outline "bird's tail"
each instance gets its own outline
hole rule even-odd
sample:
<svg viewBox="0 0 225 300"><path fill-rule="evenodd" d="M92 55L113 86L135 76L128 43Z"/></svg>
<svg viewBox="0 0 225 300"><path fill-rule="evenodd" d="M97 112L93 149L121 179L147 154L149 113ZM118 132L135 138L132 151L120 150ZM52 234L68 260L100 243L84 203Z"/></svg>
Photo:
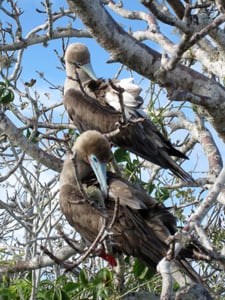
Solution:
<svg viewBox="0 0 225 300"><path fill-rule="evenodd" d="M190 174L188 173L181 167L166 153L165 154L165 159L166 159L168 164L168 168L173 172L173 174L187 183L191 184L195 186L196 184L196 182Z"/></svg>

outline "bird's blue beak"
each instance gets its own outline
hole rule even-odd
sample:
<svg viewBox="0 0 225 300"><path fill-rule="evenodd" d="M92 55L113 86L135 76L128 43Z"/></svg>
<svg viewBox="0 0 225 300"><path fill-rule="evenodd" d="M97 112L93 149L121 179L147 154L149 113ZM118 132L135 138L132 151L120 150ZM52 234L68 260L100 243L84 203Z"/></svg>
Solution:
<svg viewBox="0 0 225 300"><path fill-rule="evenodd" d="M88 158L90 164L95 174L100 185L101 190L105 198L107 198L108 194L107 177L107 164L105 163L100 162L95 155L90 155Z"/></svg>
<svg viewBox="0 0 225 300"><path fill-rule="evenodd" d="M91 64L90 63L86 63L88 64L85 64L79 67L81 68L88 74L91 79L96 80L97 80L97 78Z"/></svg>

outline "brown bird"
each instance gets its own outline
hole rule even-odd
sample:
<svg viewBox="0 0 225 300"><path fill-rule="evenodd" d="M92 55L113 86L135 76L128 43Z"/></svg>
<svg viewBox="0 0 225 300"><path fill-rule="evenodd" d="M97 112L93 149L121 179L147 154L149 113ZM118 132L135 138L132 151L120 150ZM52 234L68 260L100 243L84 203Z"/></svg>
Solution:
<svg viewBox="0 0 225 300"><path fill-rule="evenodd" d="M102 227L104 220L107 225L111 223L113 218L115 218L106 238L108 244L110 249L110 254L119 254L124 253L131 256L137 257L144 262L147 266L155 268L159 262L166 254L169 248L167 241L169 237L176 232L176 219L167 208L150 196L141 188L135 186L126 180L114 173L110 172L106 172L106 163L110 161L112 155L109 143L103 135L96 131L91 130L85 132L78 137L72 150L74 158L66 157L60 177L60 205L62 212L66 217L71 226L75 228L86 241L92 244ZM177 270L174 275L179 274L178 269L181 269L188 277L190 281L201 282L200 278L183 257L193 257L193 249L186 249L174 260L173 265ZM82 189L86 191L88 197L85 196ZM184 278L184 276L178 275L178 279ZM100 185L95 181L96 177L100 183Z"/></svg>
<svg viewBox="0 0 225 300"><path fill-rule="evenodd" d="M143 100L140 96L141 88L132 82L131 78L120 80L113 79L107 82L102 79L97 79L91 66L90 59L90 54L86 46L80 43L77 43L69 45L65 53L66 73L66 78L64 88L64 105L71 119L80 132L91 129L97 130L104 134L109 134L109 138L114 144L124 148L153 163L170 170L177 176L186 182L194 184L193 178L178 165L170 156L174 156L184 159L188 159L185 155L173 147L169 140L164 137L158 130L154 124L140 108Z"/></svg>

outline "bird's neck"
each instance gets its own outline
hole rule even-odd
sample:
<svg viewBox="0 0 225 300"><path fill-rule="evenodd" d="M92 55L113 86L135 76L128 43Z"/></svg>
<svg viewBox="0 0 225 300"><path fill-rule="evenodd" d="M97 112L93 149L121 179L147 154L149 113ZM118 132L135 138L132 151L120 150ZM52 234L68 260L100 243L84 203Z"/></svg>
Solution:
<svg viewBox="0 0 225 300"><path fill-rule="evenodd" d="M69 89L81 89L81 85L83 88L87 82L91 80L91 79L87 73L83 70L79 68L76 68L75 65L70 64L66 64L66 78L64 88L64 92Z"/></svg>
<svg viewBox="0 0 225 300"><path fill-rule="evenodd" d="M77 159L76 158L74 162L69 155L65 160L64 162L62 171L60 177L60 184L61 186L66 185L73 185L73 186L77 184L77 179L81 182L83 182L81 181L91 175L93 172L89 164L81 160Z"/></svg>

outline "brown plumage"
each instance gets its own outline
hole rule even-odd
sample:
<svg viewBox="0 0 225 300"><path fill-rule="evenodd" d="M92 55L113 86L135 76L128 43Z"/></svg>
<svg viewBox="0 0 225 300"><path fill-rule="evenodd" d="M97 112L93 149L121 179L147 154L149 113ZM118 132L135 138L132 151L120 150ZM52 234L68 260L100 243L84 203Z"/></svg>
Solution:
<svg viewBox="0 0 225 300"><path fill-rule="evenodd" d="M176 176L189 183L194 183L193 178L178 165L170 156L175 156L179 158L186 159L185 155L173 147L171 143L161 134L153 123L144 113L140 108L143 101L140 95L141 88L132 83L130 79L120 80L112 80L113 86L120 87L124 90L123 95L123 106L120 105L118 93L109 82L96 78L91 67L90 60L90 54L86 46L77 42L68 47L65 54L66 70L67 75L64 87L64 105L68 113L70 118L77 127L80 132L91 129L97 130L104 134L110 133L116 130L119 131L109 138L113 143L130 151L145 159L162 167L170 169ZM125 122L130 126L123 126ZM135 122L138 118L139 122Z"/></svg>
<svg viewBox="0 0 225 300"><path fill-rule="evenodd" d="M147 265L154 268L167 252L169 247L167 243L168 237L176 232L176 222L175 217L171 214L167 208L145 193L142 188L138 188L126 180L113 173L107 172L108 197L104 200L105 208L99 200L101 192L99 186L94 180L95 176L90 166L93 162L100 165L108 162L112 156L109 144L106 138L97 131L85 131L77 140L72 150L75 155L76 167L70 157L66 157L60 177L60 206L69 223L80 233L80 235L90 243L94 241L101 228L103 220L103 216L106 216L107 224L111 223L114 213L116 200L120 201L115 221L110 231L110 235L107 239L111 247L112 253L123 253L140 258ZM187 250L180 254L179 261L175 259L175 265L183 270L192 280L201 281L198 276L187 262L181 258L183 254L190 256L192 251ZM86 189L89 197L93 203L85 200L77 183L77 179L81 182L83 189L93 184L91 193Z"/></svg>

